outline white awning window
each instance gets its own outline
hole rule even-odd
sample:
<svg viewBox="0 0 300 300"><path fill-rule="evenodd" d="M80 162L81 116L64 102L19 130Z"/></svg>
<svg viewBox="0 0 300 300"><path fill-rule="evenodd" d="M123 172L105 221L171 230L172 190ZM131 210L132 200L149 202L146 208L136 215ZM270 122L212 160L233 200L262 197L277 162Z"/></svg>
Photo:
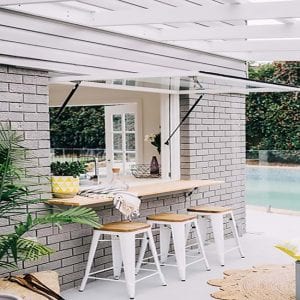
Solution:
<svg viewBox="0 0 300 300"><path fill-rule="evenodd" d="M109 79L105 79L105 76L101 76L97 77L97 75L85 76L65 76L53 78L50 82L54 84L74 85L78 82L80 82L81 86L94 87L141 92L150 93L175 95L210 94L248 94L253 92L257 93L276 92L300 92L300 87L292 86L269 82L258 81L236 76L234 76L203 71L193 72L187 71L189 72L182 72L182 76L178 76L181 72L170 72L170 76L166 76L166 72L163 76L158 77L158 74L151 74L147 73L143 74L137 74L127 75L123 78L118 76L124 76L124 74L114 76L114 80L111 76L108 76ZM180 83L176 89L170 87L171 78L176 78ZM202 85L201 82L205 82L206 79L214 80L214 84L207 88L205 84Z"/></svg>

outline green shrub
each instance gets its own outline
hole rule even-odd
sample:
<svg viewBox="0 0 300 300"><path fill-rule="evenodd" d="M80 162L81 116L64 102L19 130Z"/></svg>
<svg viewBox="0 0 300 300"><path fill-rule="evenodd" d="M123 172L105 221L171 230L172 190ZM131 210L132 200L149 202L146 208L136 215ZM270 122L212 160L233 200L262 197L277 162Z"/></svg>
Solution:
<svg viewBox="0 0 300 300"><path fill-rule="evenodd" d="M248 95L246 103L246 140L247 150L300 150L300 99L298 93L289 92L290 93L255 93ZM249 79L261 80L290 85L300 86L300 62L273 62L275 63L261 65L257 67L249 67Z"/></svg>
<svg viewBox="0 0 300 300"><path fill-rule="evenodd" d="M85 173L86 172L85 167L85 163L81 161L77 161L69 162L68 161L62 162L56 161L58 162L52 162L51 165L51 169L52 175L57 176L70 176L77 177L81 174Z"/></svg>

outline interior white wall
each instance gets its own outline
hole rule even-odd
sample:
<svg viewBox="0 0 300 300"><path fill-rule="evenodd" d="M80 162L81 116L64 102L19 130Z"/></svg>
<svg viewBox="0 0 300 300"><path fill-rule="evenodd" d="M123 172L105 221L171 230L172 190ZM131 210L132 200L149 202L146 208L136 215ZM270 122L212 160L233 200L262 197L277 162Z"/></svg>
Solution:
<svg viewBox="0 0 300 300"><path fill-rule="evenodd" d="M109 105L129 103L139 103L141 113L143 138L146 134L157 133L160 131L160 95L158 94L128 91L123 91L100 88L86 87L79 87L69 103L68 106L81 106L104 105ZM58 84L49 86L49 100L50 106L55 107L59 106L60 107L73 87L69 85L62 85ZM159 158L158 152L156 150L151 144L143 141L143 163L149 164L153 155L155 155Z"/></svg>

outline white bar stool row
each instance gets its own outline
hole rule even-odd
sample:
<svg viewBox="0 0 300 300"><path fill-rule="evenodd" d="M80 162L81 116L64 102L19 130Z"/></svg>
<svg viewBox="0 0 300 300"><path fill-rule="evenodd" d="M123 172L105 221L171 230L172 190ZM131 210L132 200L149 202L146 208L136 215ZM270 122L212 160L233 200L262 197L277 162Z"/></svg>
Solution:
<svg viewBox="0 0 300 300"><path fill-rule="evenodd" d="M169 266L166 262L169 255L170 240L172 235L175 249L176 265L170 266L177 266L179 276L182 281L186 281L186 267L197 262L204 261L207 270L211 270L210 269L206 256L200 232L200 228L199 224L203 223L202 216L211 216L212 224L218 254L222 265L224 265L224 244L223 215L230 214L233 226L232 227L239 251L242 257L244 256L240 245L235 222L231 209L221 210L225 208L220 208L216 211L217 208L205 207L196 207L188 209L189 214L179 214L165 213L149 216L147 218L147 223L129 222L116 222L103 225L100 229L95 229L94 231L85 274L80 287L80 291L84 290L88 279L109 280L115 281L119 279L121 274L122 264L124 269L125 281L130 299L134 299L135 295L135 283L155 275L159 275L162 285L166 285L164 277L161 271L160 265L151 229L153 225L158 224L160 232L160 242L161 254L160 252L161 263ZM101 235L111 235L113 267L101 271L91 272L92 265L98 243L106 240L100 239ZM202 256L187 265L186 258L186 242L188 234L191 228L195 229L198 251ZM141 269L141 265L148 259L144 259L145 252L148 244L150 248L156 269L157 270ZM135 245L136 235L143 234L142 244L137 264L135 266ZM114 279L95 277L96 274L113 269ZM154 272L137 280L135 276L141 270Z"/></svg>

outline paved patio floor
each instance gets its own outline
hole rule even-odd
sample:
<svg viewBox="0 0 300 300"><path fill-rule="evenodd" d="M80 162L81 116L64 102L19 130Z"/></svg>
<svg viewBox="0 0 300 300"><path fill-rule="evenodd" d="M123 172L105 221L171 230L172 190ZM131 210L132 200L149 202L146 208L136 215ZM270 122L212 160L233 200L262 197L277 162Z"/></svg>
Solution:
<svg viewBox="0 0 300 300"><path fill-rule="evenodd" d="M236 251L226 254L225 267L219 266L216 256L213 244L206 247L207 255L212 271L206 272L203 263L191 265L188 269L186 282L179 281L176 269L171 267L163 267L163 271L167 280L168 286L162 287L157 277L153 277L137 284L136 295L136 299L141 300L192 300L196 299L203 300L213 299L209 294L217 289L206 284L208 279L217 278L222 278L222 272L226 269L247 268L254 265L265 264L287 264L292 263L291 259L273 247L276 242L287 239L296 237L300 235L300 216L296 216L268 213L251 209L247 209L247 232L242 239L242 244L247 258L241 259ZM81 293L76 289L72 289L64 292L63 295L67 300L84 300L82 299L96 300L101 299L106 300L122 300L128 299L125 284L102 281L97 281L88 284L85 291ZM228 247L233 242L229 240L226 242Z"/></svg>

